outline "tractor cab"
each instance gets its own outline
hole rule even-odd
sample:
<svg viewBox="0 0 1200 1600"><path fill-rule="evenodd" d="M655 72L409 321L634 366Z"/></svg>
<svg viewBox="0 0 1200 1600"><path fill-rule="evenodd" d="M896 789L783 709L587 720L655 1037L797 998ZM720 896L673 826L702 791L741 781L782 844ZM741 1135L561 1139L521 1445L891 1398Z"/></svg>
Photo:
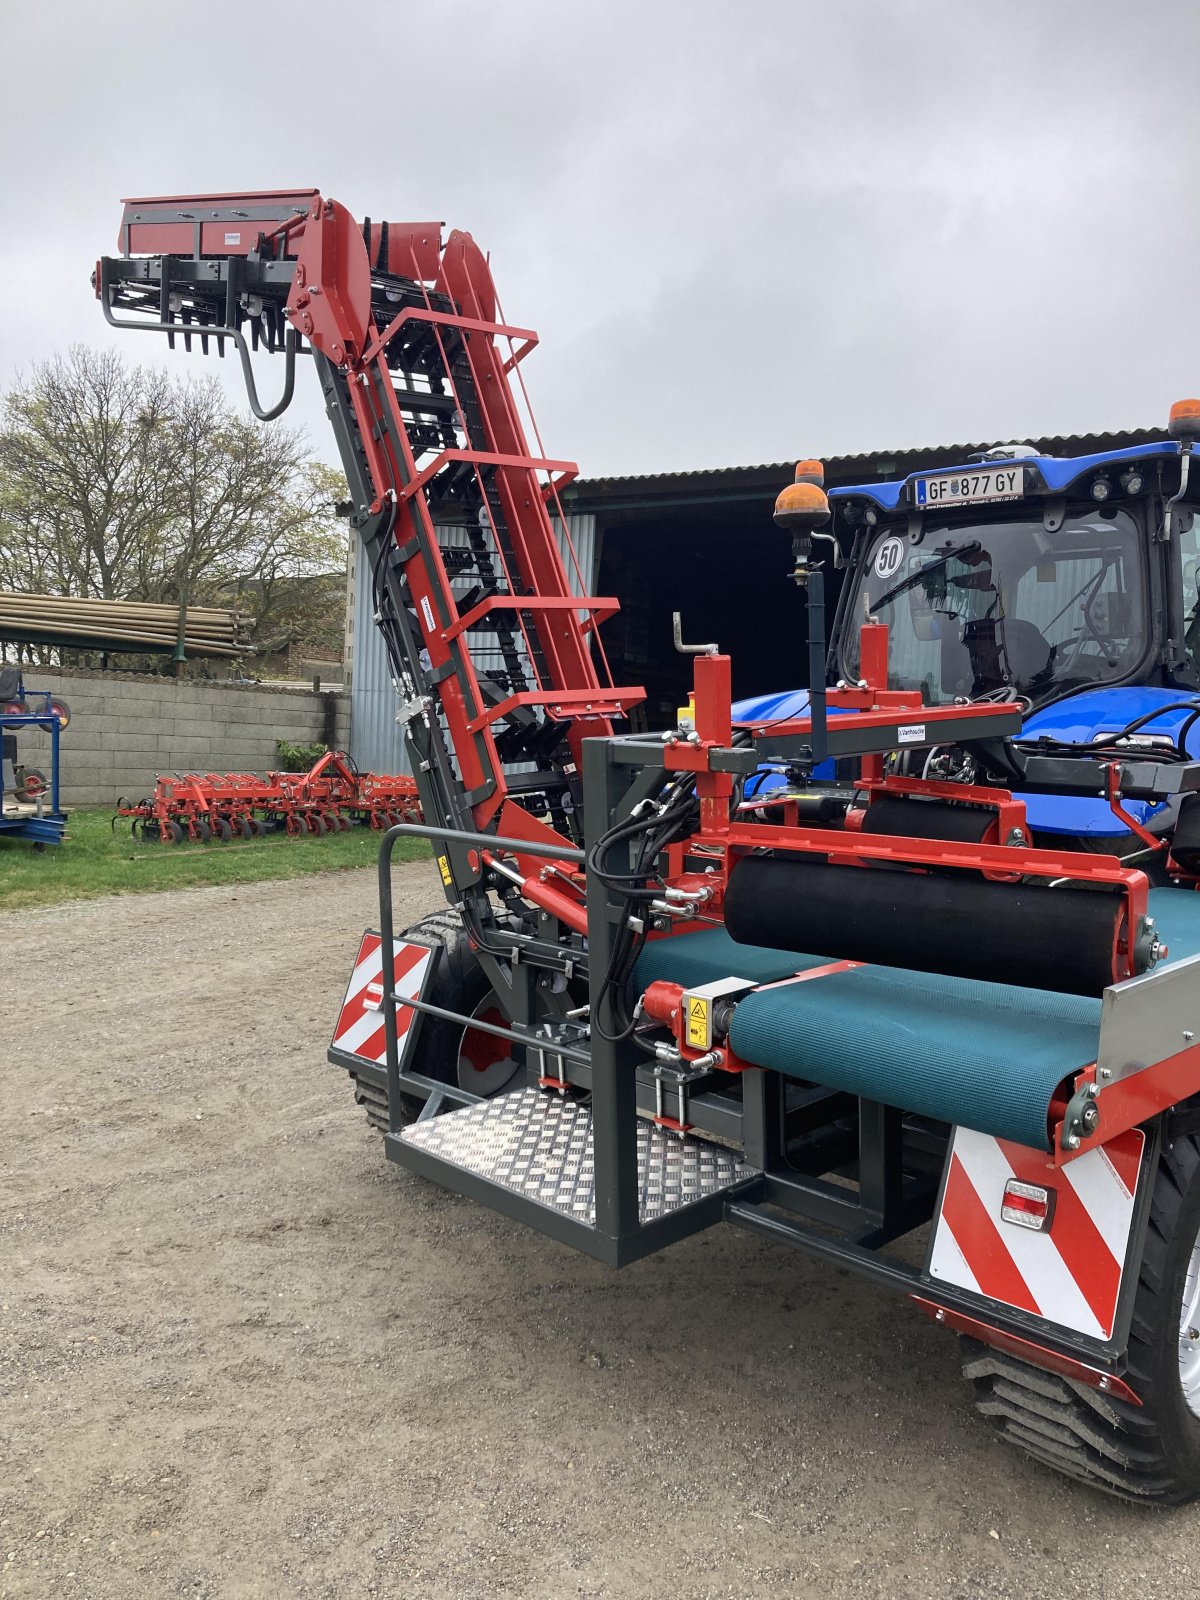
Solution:
<svg viewBox="0 0 1200 1600"><path fill-rule="evenodd" d="M913 475L901 482L835 489L829 497L839 542L853 553L830 658L837 677L858 678L858 625L867 614L890 627L892 681L934 705L985 697L1021 699L1031 712L1081 691L1133 685L1188 690L1200 688L1200 627L1197 623L1197 549L1193 507L1186 498L1174 504L1169 537L1165 506L1180 492L1180 444L1164 442L1076 458L1045 458L1022 446L1005 446L966 466Z"/></svg>
<svg viewBox="0 0 1200 1600"><path fill-rule="evenodd" d="M1198 592L1200 476L1191 466L1200 402L1182 402L1171 410L1168 439L1074 458L1045 456L1020 443L995 447L965 464L912 474L901 481L831 488L829 530L846 568L827 661L829 681L855 684L862 676L860 627L865 620L887 624L889 645L888 682L932 707L996 700L1018 702L1025 717L1021 743L1078 755L1102 740L1155 761L1200 755L1200 596ZM1139 838L1101 796L1025 795L1031 827L1040 834L1107 841L1105 848L1135 847ZM963 751L922 750L920 771L913 770L914 751L894 758L909 775L972 781L977 777ZM802 715L804 691L739 702L734 714L749 719ZM1174 828L1175 807L1141 801L1129 809L1136 823L1155 833ZM794 774L761 774L758 792L791 785ZM812 775L819 781L835 776L830 764Z"/></svg>

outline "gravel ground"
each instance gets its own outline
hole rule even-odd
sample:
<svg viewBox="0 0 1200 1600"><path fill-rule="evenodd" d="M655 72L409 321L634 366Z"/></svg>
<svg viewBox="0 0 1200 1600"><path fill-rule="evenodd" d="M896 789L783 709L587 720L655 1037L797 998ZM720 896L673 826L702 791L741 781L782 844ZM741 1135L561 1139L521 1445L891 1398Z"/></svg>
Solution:
<svg viewBox="0 0 1200 1600"><path fill-rule="evenodd" d="M1155 1514L1074 1489L993 1440L971 1411L952 1340L892 1295L735 1230L717 1229L617 1274L390 1166L324 1051L361 927L374 919L371 872L189 891L0 915L0 1060L4 1063L0 1200L0 1595L118 1597L620 1597L1089 1597L1188 1593L1200 1579L1200 1511ZM422 863L398 871L399 914L415 917L438 902L431 870Z"/></svg>

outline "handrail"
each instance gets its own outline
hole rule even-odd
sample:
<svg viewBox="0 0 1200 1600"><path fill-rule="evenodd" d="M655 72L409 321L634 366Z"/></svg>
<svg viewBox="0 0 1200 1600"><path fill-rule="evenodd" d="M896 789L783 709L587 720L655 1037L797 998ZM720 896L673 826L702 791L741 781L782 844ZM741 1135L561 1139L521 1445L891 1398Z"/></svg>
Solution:
<svg viewBox="0 0 1200 1600"><path fill-rule="evenodd" d="M381 1000L385 1034L389 1129L395 1135L401 1128L399 1113L401 1090L393 964L394 926L390 869L395 843L405 837L452 840L583 863L584 851L572 847L540 844L531 852L530 841L422 824L399 823L386 830L381 841L378 864L381 953ZM587 1065L591 1058L584 1052L470 1017L422 1001L405 999L404 1003L418 1012L453 1021L525 1046L543 1043L565 1058Z"/></svg>

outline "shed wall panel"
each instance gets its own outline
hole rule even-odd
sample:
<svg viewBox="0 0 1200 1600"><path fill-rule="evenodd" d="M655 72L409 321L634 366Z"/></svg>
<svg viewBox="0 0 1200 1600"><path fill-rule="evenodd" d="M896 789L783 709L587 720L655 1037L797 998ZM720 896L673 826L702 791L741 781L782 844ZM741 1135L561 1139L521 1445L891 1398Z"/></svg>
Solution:
<svg viewBox="0 0 1200 1600"><path fill-rule="evenodd" d="M355 553L353 581L352 638L348 658L352 664L350 754L361 770L381 773L406 773L410 771L401 729L395 721L398 702L383 636L374 624L370 569L360 540ZM598 568L595 515L589 513L569 516L566 520L566 538L556 520L555 529L573 593L595 592ZM478 668L484 672L501 664L500 651L480 644L474 652ZM467 540L459 527L438 529L439 542L450 548L464 548ZM455 592L466 591L470 578L454 580ZM568 550L568 538L574 550L574 562Z"/></svg>

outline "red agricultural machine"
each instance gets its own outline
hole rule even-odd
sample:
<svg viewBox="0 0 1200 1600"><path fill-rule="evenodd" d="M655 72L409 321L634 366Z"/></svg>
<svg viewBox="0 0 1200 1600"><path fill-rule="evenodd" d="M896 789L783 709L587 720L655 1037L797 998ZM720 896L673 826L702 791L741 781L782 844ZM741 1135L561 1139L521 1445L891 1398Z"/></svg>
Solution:
<svg viewBox="0 0 1200 1600"><path fill-rule="evenodd" d="M422 819L415 781L404 775L359 774L346 754L327 751L307 773L270 772L263 776L239 773L158 776L153 796L134 802L119 798L116 817L128 818L134 835L148 842L227 842L236 837L250 839L277 830L294 837L346 831L358 823L380 830Z"/></svg>
<svg viewBox="0 0 1200 1600"><path fill-rule="evenodd" d="M676 645L695 657L694 702L672 728L634 736L622 722L642 693L612 680L598 629L617 602L588 597L573 561L557 492L574 469L527 442L522 365L537 339L504 319L485 257L470 236L427 223L356 222L341 205L309 191L126 201L118 254L98 262L94 287L109 323L240 354L255 414L269 419L287 406L299 357L310 360L342 453L425 821L387 829L380 855L380 927L362 938L329 1056L351 1079L392 1160L617 1267L722 1221L868 1277L963 1337L964 1368L985 1418L1037 1459L1108 1492L1169 1504L1200 1494L1200 849L1195 849L1200 763L1132 737L1022 744L1020 699L973 692L933 705L920 688L889 688L896 638L867 615L856 642L856 671L825 690L823 563L841 560L817 467L782 492L775 519L793 541L786 572L808 614L811 694L796 714L733 716L729 661L714 644ZM1069 485L1024 458L1004 470L919 474L879 510L894 544L882 582L932 535L947 504L986 498L992 517L1035 520L1039 570L1057 562ZM1176 816L1132 859L1034 838L1022 795L1098 796L1117 813L1147 802ZM448 908L397 934L388 863L401 835L433 840ZM1200 403L1178 407L1155 468L1168 546L1200 500L1189 469ZM255 388L251 348L283 353L283 398L266 407ZM787 779L760 821L743 792L767 768ZM976 566L966 572L998 648L1011 648ZM1158 600L1183 637L1177 592ZM893 1247L926 1226L924 1249Z"/></svg>

